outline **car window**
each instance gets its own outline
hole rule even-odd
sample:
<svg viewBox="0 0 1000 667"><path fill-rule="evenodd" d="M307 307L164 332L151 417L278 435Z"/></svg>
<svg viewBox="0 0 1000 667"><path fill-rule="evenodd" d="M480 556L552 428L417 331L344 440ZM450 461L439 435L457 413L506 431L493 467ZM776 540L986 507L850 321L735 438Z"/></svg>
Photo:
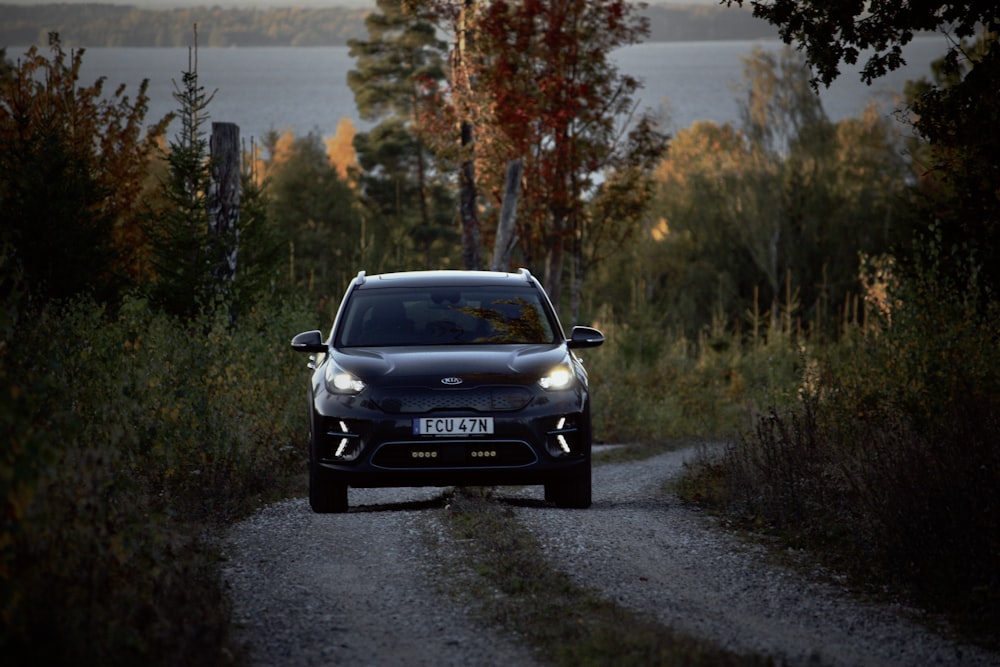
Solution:
<svg viewBox="0 0 1000 667"><path fill-rule="evenodd" d="M556 334L537 293L531 289L516 290L487 287L411 288L394 288L358 290L351 295L336 339L339 347L414 345L550 343L556 341Z"/></svg>

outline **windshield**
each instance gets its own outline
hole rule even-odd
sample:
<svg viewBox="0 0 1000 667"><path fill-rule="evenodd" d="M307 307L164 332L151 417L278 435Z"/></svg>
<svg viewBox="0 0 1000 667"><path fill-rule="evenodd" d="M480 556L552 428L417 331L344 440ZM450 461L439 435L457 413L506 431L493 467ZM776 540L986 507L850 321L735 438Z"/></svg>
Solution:
<svg viewBox="0 0 1000 667"><path fill-rule="evenodd" d="M337 335L337 347L417 345L551 343L556 341L555 331L536 291L530 288L517 289L488 287L394 288L355 291L351 296Z"/></svg>

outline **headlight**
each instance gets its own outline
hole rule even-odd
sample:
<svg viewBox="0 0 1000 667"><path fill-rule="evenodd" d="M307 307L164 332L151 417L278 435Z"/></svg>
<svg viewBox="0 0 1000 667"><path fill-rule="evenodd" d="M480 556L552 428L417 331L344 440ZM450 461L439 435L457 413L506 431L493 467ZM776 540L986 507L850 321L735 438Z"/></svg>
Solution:
<svg viewBox="0 0 1000 667"><path fill-rule="evenodd" d="M340 368L332 360L327 363L325 373L325 381L328 392L339 394L356 394L362 391L365 386L364 382L360 380L352 374Z"/></svg>
<svg viewBox="0 0 1000 667"><path fill-rule="evenodd" d="M569 367L565 365L560 365L551 370L538 381L540 386L544 389L549 390L560 390L568 388L573 383L573 374Z"/></svg>

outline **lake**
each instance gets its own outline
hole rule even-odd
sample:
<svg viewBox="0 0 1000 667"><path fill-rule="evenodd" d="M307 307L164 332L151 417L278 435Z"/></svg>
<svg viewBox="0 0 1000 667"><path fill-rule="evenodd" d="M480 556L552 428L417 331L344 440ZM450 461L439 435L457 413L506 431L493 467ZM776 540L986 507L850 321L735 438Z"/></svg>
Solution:
<svg viewBox="0 0 1000 667"><path fill-rule="evenodd" d="M371 125L360 121L345 75L355 66L347 47L271 48L201 48L198 52L198 79L208 92L218 90L208 110L212 121L234 122L240 126L242 138L261 137L269 130L291 130L300 137L314 130L325 137L334 134L339 118L351 118L361 130ZM689 126L695 121L738 122L737 89L742 83L742 61L756 45L772 51L783 47L777 40L720 42L648 43L624 48L613 54L620 70L644 81L640 106L664 110L671 131ZM172 95L188 65L188 48L88 48L83 59L82 84L89 85L100 75L107 76L106 90L112 91L119 84L126 83L133 97L142 78L149 78L151 102L147 120L152 121L179 107ZM930 62L944 54L947 44L942 36L915 39L904 53L909 65L867 87L858 79L857 67L842 67L841 79L820 94L827 113L833 121L860 115L870 99L881 100L886 113L892 112L892 92L898 93L906 80L928 75ZM8 48L8 58L15 59L25 49ZM171 137L179 126L171 127Z"/></svg>

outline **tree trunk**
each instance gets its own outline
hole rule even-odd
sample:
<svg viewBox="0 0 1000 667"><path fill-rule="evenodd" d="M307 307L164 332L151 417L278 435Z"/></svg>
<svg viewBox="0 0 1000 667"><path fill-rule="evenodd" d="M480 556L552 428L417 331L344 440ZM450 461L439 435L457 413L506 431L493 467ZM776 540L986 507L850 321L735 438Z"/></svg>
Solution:
<svg viewBox="0 0 1000 667"><path fill-rule="evenodd" d="M478 217L474 157L474 129L470 120L463 120L460 125L460 137L463 160L460 167L460 214L462 229L462 253L465 269L478 270L480 266L480 225ZM475 0L464 0L459 29L456 61L459 68L464 67L472 38L469 25L470 17L475 8ZM463 73L465 86L471 87L472 83Z"/></svg>
<svg viewBox="0 0 1000 667"><path fill-rule="evenodd" d="M546 253L546 262L544 276L545 288L554 307L558 312L561 295L562 272L564 253L566 217L564 213L553 214L551 233L549 237L549 247Z"/></svg>
<svg viewBox="0 0 1000 667"><path fill-rule="evenodd" d="M423 228L424 248L424 254L425 268L431 269L431 246L433 242L430 236L431 223L428 204L427 180L424 147L422 142L419 142L417 148L417 191L419 203L421 222Z"/></svg>
<svg viewBox="0 0 1000 667"><path fill-rule="evenodd" d="M240 200L241 196L240 181L241 169L238 125L231 123L213 123L210 144L211 168L211 180L207 201L209 220L209 235L218 251L218 259L214 271L218 293L228 298L231 294L237 266L239 242Z"/></svg>
<svg viewBox="0 0 1000 667"><path fill-rule="evenodd" d="M462 252L465 268L471 270L478 270L480 266L480 227L477 208L477 194L475 181L473 127L468 121L463 121L461 125L461 143L465 158L461 165L460 178L461 176L460 210L462 229Z"/></svg>
<svg viewBox="0 0 1000 667"><path fill-rule="evenodd" d="M512 251L517 241L515 227L517 206L520 193L522 162L518 160L511 160L507 166L505 188L495 242L493 255L490 267L490 271L509 271Z"/></svg>
<svg viewBox="0 0 1000 667"><path fill-rule="evenodd" d="M573 214L573 221L572 228L576 230L573 237L572 246L572 265L571 294L571 314L570 323L572 327L580 322L580 306L583 277L583 232L579 210Z"/></svg>

